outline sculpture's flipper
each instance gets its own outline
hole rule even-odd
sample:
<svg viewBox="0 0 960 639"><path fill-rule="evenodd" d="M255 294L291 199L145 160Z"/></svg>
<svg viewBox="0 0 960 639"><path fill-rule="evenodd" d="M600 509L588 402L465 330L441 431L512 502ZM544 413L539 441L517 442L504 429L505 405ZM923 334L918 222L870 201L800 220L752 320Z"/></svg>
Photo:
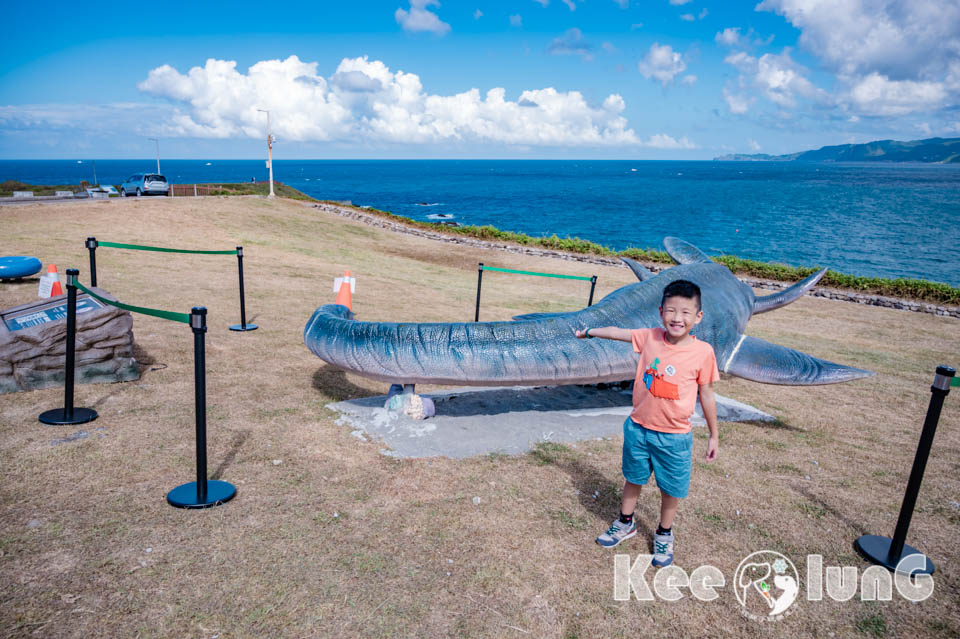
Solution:
<svg viewBox="0 0 960 639"><path fill-rule="evenodd" d="M801 297L817 283L826 273L828 269L823 267L823 269L809 276L803 280L777 293L761 297L756 298L753 304L753 315L775 310L782 307L792 302Z"/></svg>
<svg viewBox="0 0 960 639"><path fill-rule="evenodd" d="M685 241L675 237L665 237L664 242L665 248L670 257L680 264L710 263L713 261L705 253L695 246Z"/></svg>
<svg viewBox="0 0 960 639"><path fill-rule="evenodd" d="M719 363L723 372L756 382L786 385L814 385L838 383L875 375L869 371L845 366L826 361L792 349L747 336L743 336L726 361Z"/></svg>
<svg viewBox="0 0 960 639"><path fill-rule="evenodd" d="M630 268L640 281L646 281L656 276L656 274L634 260L626 257L619 258Z"/></svg>

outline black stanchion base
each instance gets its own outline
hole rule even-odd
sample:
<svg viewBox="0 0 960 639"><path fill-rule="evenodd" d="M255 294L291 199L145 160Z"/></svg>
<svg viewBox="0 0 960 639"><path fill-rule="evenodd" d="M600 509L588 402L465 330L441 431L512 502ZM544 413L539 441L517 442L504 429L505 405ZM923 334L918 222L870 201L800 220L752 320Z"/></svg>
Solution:
<svg viewBox="0 0 960 639"><path fill-rule="evenodd" d="M252 331L257 329L259 325L248 323L246 324L238 324L232 325L228 328L232 331Z"/></svg>
<svg viewBox="0 0 960 639"><path fill-rule="evenodd" d="M895 558L893 562L888 561L888 554L892 542L891 538L877 535L863 535L857 539L854 545L858 553L865 559L872 563L886 567L889 571L896 572L897 564L905 557L915 554L922 555L925 562L924 568L912 570L912 574L933 574L935 568L933 562L920 551L905 543L900 557Z"/></svg>
<svg viewBox="0 0 960 639"><path fill-rule="evenodd" d="M97 419L98 414L94 409L80 407L78 408L74 407L72 418L67 418L64 408L53 409L44 412L39 415L39 422L49 425L73 425L87 423Z"/></svg>
<svg viewBox="0 0 960 639"><path fill-rule="evenodd" d="M202 502L198 500L197 483L192 482L179 486L168 493L167 500L170 505L180 508L196 509L216 506L231 500L236 494L236 488L228 482L217 480L207 480L207 499Z"/></svg>

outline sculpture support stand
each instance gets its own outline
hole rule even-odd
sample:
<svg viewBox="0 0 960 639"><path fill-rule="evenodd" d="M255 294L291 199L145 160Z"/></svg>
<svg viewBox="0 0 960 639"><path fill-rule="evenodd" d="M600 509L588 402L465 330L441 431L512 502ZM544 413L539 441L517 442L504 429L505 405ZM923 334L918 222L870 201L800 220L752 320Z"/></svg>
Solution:
<svg viewBox="0 0 960 639"><path fill-rule="evenodd" d="M67 304L65 362L64 407L43 412L39 417L39 422L50 425L72 425L85 423L95 420L99 414L93 409L74 406L76 319L77 294L76 279L79 274L78 269L67 269Z"/></svg>
<svg viewBox="0 0 960 639"><path fill-rule="evenodd" d="M930 389L932 394L910 476L905 493L893 538L874 535L863 535L855 541L855 548L864 558L875 564L881 565L892 571L896 571L902 559L911 555L919 555L917 565L910 567L908 574L932 574L935 569L933 562L917 549L904 543L906 538L943 404L945 398L949 393L950 385L955 373L954 369L946 366L938 366L934 382ZM904 567L899 571L904 572Z"/></svg>

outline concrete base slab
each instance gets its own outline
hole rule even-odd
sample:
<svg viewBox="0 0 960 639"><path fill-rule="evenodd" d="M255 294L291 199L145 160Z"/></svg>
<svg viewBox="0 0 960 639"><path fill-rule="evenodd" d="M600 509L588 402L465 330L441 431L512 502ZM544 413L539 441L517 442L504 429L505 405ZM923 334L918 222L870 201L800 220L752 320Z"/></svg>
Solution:
<svg viewBox="0 0 960 639"><path fill-rule="evenodd" d="M436 416L425 420L417 420L385 410L386 395L337 402L326 405L341 414L338 423L352 428L356 437L382 442L387 448L380 451L389 456L417 458L439 456L462 458L491 453L522 454L532 450L538 443L548 441L568 443L622 435L622 423L632 410L631 391L617 387L573 386L469 388L426 394L436 404ZM719 421L774 421L772 416L735 400L716 395ZM695 427L705 425L699 404L691 422Z"/></svg>

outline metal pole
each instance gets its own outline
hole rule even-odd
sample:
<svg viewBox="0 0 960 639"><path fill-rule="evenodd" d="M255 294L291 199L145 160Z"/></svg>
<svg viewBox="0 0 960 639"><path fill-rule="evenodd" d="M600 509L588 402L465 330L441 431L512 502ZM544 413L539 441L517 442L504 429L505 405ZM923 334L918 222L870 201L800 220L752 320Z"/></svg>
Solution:
<svg viewBox="0 0 960 639"><path fill-rule="evenodd" d="M592 305L594 295L595 287L597 280L597 276L593 275L591 278L591 285L588 303L588 307Z"/></svg>
<svg viewBox="0 0 960 639"><path fill-rule="evenodd" d="M98 243L95 237L87 237L85 244L89 252L89 256L91 280L91 286L96 288L97 284L96 257L95 256Z"/></svg>
<svg viewBox="0 0 960 639"><path fill-rule="evenodd" d="M259 327L254 324L247 324L245 316L245 296L244 287L243 264L243 246L237 246L238 269L239 275L240 305L241 323L229 326L230 330L235 331L250 331L255 330Z"/></svg>
<svg viewBox="0 0 960 639"><path fill-rule="evenodd" d="M196 481L179 486L168 493L167 500L172 506L184 508L203 508L220 505L232 499L236 493L235 487L224 481L207 479L206 435L206 393L205 370L205 334L207 330L206 314L208 310L204 307L193 307L190 316L190 324L194 337L195 412L196 426Z"/></svg>
<svg viewBox="0 0 960 639"><path fill-rule="evenodd" d="M899 561L901 556L922 480L945 397L949 394L950 382L955 373L953 369L941 366L937 368L935 380L931 388L931 397L917 450L889 552L888 561Z"/></svg>
<svg viewBox="0 0 960 639"><path fill-rule="evenodd" d="M479 322L479 313L480 303L481 289L482 281L483 263L478 263L478 277L477 294L476 301L475 322Z"/></svg>
<svg viewBox="0 0 960 639"><path fill-rule="evenodd" d="M74 408L75 359L76 307L77 294L76 279L79 273L78 269L67 269L67 308L66 329L65 364L64 407L60 409L54 409L46 411L39 416L39 422L51 425L67 425L87 423L99 417L96 411L88 408Z"/></svg>
<svg viewBox="0 0 960 639"><path fill-rule="evenodd" d="M158 175L161 171L160 169L159 152L159 142L157 138L147 138L150 140L154 141L156 144L156 153L157 171Z"/></svg>
<svg viewBox="0 0 960 639"><path fill-rule="evenodd" d="M267 135L268 155L269 181L270 189L268 197L271 198L275 198L273 177L272 156L272 139L270 121L270 111L268 110L258 109L258 111L266 113L267 117L268 131Z"/></svg>
<svg viewBox="0 0 960 639"><path fill-rule="evenodd" d="M194 336L194 355L196 431L197 501L203 504L207 499L206 424L205 344L206 322L207 309L203 307L193 307L191 314L191 326Z"/></svg>
<svg viewBox="0 0 960 639"><path fill-rule="evenodd" d="M855 543L856 549L869 561L886 567L891 570L895 570L903 557L922 553L905 542L936 430L945 397L949 394L950 384L955 374L954 368L938 365L934 382L931 388L931 397L912 468L903 500L893 538L889 538L875 535L862 535ZM925 557L925 568L911 572L932 574L935 567L929 558Z"/></svg>

